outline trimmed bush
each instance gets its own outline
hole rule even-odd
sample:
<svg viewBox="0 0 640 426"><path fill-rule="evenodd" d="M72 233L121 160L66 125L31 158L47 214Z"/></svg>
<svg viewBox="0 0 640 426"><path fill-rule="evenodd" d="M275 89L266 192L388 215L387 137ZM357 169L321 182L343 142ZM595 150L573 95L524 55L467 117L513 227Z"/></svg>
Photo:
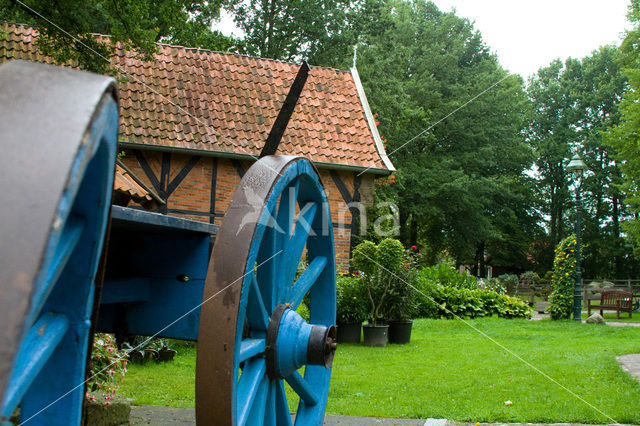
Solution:
<svg viewBox="0 0 640 426"><path fill-rule="evenodd" d="M576 276L576 257L575 253L576 247L576 239L575 235L570 235L561 241L555 249L555 255L551 285L552 292L549 298L550 304L548 309L552 319L568 319L573 309L573 295Z"/></svg>
<svg viewBox="0 0 640 426"><path fill-rule="evenodd" d="M455 316L471 318L495 315L504 318L524 318L529 317L531 312L529 306L517 298L501 294L488 290L481 290L461 289L431 284L423 281L421 285L421 292L425 294L420 296L420 316L430 318L451 318Z"/></svg>
<svg viewBox="0 0 640 426"><path fill-rule="evenodd" d="M473 276L469 275L467 271L461 274L451 264L442 263L441 264L433 266L422 268L419 273L421 279L427 280L433 283L448 287L457 288L476 289L478 286L478 280Z"/></svg>
<svg viewBox="0 0 640 426"><path fill-rule="evenodd" d="M337 317L336 319L338 324L360 323L366 319L368 312L368 298L365 287L358 278L349 276L342 276L337 278Z"/></svg>

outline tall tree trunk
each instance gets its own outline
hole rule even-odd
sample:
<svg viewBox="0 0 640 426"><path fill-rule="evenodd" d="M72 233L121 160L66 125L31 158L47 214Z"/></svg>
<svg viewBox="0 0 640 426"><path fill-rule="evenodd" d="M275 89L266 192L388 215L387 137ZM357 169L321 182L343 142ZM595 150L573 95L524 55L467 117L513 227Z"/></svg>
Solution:
<svg viewBox="0 0 640 426"><path fill-rule="evenodd" d="M620 237L619 214L619 201L617 195L613 195L612 200L612 212L613 232L613 236L615 240L615 254L614 258L615 272L615 278L619 279L623 278L623 263L624 265L622 254Z"/></svg>
<svg viewBox="0 0 640 426"><path fill-rule="evenodd" d="M476 252L476 257L475 255L476 261L474 267L475 268L474 275L481 277L486 277L485 250L485 242L483 241L477 245Z"/></svg>
<svg viewBox="0 0 640 426"><path fill-rule="evenodd" d="M418 228L418 224L414 214L411 220L409 241L410 245L417 245Z"/></svg>
<svg viewBox="0 0 640 426"><path fill-rule="evenodd" d="M403 244L407 245L410 241L410 235L411 233L409 221L409 214L407 210L400 208L399 216L400 226L400 239Z"/></svg>

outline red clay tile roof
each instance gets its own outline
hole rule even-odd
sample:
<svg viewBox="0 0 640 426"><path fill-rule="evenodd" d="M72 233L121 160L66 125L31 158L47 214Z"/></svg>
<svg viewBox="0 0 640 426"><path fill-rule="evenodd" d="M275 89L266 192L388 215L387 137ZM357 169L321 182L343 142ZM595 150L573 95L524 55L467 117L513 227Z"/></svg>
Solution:
<svg viewBox="0 0 640 426"><path fill-rule="evenodd" d="M143 61L119 48L111 61L113 66L122 70L124 81L119 82L121 119L120 138L123 143L206 151L223 155L258 155L298 70L299 65L278 61L160 44L154 61ZM384 152L373 118L358 93L359 78L356 73L314 66L279 146L278 153L304 155L317 163L376 169L370 171L385 172L394 168ZM12 58L52 62L38 53L34 41L38 30L15 24L1 24L0 33L0 62Z"/></svg>
<svg viewBox="0 0 640 426"><path fill-rule="evenodd" d="M163 204L165 204L163 200L149 188L145 185L143 181L132 173L119 159L116 164L113 189L115 193L126 196L124 198L129 199L141 205L147 209L153 210Z"/></svg>

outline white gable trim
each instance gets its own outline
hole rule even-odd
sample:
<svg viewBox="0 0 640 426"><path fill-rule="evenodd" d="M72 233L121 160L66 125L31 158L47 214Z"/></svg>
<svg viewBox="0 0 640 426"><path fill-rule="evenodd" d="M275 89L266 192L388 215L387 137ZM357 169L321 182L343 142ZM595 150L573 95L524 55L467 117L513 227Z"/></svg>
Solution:
<svg viewBox="0 0 640 426"><path fill-rule="evenodd" d="M366 119L375 142L376 148L384 165L391 171L395 171L396 169L388 157L376 125L376 121L372 113L357 70L355 66L350 69L358 94L361 104L365 113Z"/></svg>

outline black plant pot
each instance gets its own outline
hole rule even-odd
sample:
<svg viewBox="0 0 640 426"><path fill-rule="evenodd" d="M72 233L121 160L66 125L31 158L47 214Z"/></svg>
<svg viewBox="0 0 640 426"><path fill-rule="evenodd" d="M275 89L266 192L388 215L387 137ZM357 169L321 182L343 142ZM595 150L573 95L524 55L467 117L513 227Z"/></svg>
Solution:
<svg viewBox="0 0 640 426"><path fill-rule="evenodd" d="M172 349L162 349L158 351L158 359L161 363L162 362L172 361L177 351L176 351Z"/></svg>
<svg viewBox="0 0 640 426"><path fill-rule="evenodd" d="M345 324L337 324L337 339L338 343L359 343L361 339L361 333L362 323L349 323Z"/></svg>
<svg viewBox="0 0 640 426"><path fill-rule="evenodd" d="M411 320L390 320L389 323L389 343L400 344L406 344L410 342L411 333L413 321Z"/></svg>
<svg viewBox="0 0 640 426"><path fill-rule="evenodd" d="M363 326L363 344L366 346L382 347L386 346L387 342L389 325L379 325L367 324Z"/></svg>
<svg viewBox="0 0 640 426"><path fill-rule="evenodd" d="M143 364L144 360L144 354L142 351L136 350L131 350L128 354L128 358L131 363L138 364Z"/></svg>

